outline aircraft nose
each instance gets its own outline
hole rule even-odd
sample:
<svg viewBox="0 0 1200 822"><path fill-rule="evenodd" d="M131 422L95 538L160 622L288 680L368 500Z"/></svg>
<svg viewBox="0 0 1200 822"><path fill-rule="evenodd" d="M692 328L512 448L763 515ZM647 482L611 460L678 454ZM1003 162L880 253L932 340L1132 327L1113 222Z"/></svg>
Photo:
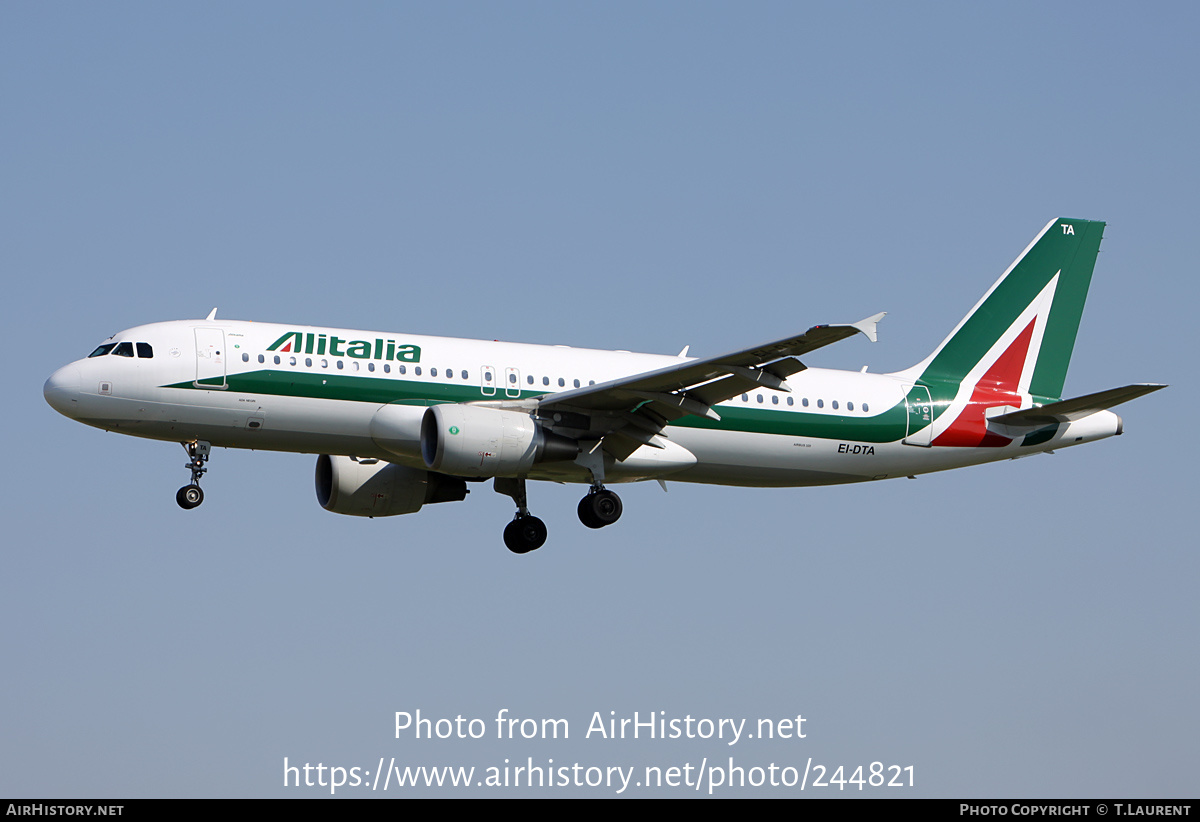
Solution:
<svg viewBox="0 0 1200 822"><path fill-rule="evenodd" d="M74 364L70 364L59 369L50 376L45 383L43 391L47 403L61 414L74 418L78 411L78 404L81 382L81 377L78 366Z"/></svg>

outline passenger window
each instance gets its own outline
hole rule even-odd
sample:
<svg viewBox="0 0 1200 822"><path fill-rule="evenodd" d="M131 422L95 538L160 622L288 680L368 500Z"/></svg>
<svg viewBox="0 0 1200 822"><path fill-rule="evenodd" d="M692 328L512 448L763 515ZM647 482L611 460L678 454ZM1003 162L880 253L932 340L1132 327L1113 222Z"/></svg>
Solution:
<svg viewBox="0 0 1200 822"><path fill-rule="evenodd" d="M759 394L757 395L756 396L756 400L759 404L763 403L763 395Z"/></svg>
<svg viewBox="0 0 1200 822"><path fill-rule="evenodd" d="M816 404L818 408L824 408L823 399L818 399L816 403Z"/></svg>
<svg viewBox="0 0 1200 822"><path fill-rule="evenodd" d="M854 410L854 406L853 402L847 402L847 410L852 411Z"/></svg>
<svg viewBox="0 0 1200 822"><path fill-rule="evenodd" d="M117 345L113 353L117 356L128 357L132 358L134 355L133 344L129 342L122 342Z"/></svg>
<svg viewBox="0 0 1200 822"><path fill-rule="evenodd" d="M808 398L803 398L802 401L802 405L803 407L807 407L809 406L809 402Z"/></svg>
<svg viewBox="0 0 1200 822"><path fill-rule="evenodd" d="M508 376L510 384L515 384L517 381L517 377L515 373L510 373Z"/></svg>
<svg viewBox="0 0 1200 822"><path fill-rule="evenodd" d="M278 365L281 363L281 359L279 355L274 355L273 360L274 364Z"/></svg>
<svg viewBox="0 0 1200 822"><path fill-rule="evenodd" d="M744 402L748 402L749 398L748 399L748 394L743 393L741 396L742 401Z"/></svg>
<svg viewBox="0 0 1200 822"><path fill-rule="evenodd" d="M550 380L548 376L544 376L542 380L544 386L549 386L550 384Z"/></svg>
<svg viewBox="0 0 1200 822"><path fill-rule="evenodd" d="M466 370L462 370L461 373L461 377L464 381L469 379L468 371Z"/></svg>
<svg viewBox="0 0 1200 822"><path fill-rule="evenodd" d="M527 375L527 384L532 385L533 385L535 381L533 376L531 375Z"/></svg>
<svg viewBox="0 0 1200 822"><path fill-rule="evenodd" d="M565 387L565 381L561 376L558 380L558 386L561 387Z"/></svg>
<svg viewBox="0 0 1200 822"><path fill-rule="evenodd" d="M244 353L243 352L242 357L243 362L249 362L249 355L248 353Z"/></svg>
<svg viewBox="0 0 1200 822"><path fill-rule="evenodd" d="M406 374L406 366L402 365L398 365L398 373L402 375Z"/></svg>
<svg viewBox="0 0 1200 822"><path fill-rule="evenodd" d="M367 363L367 368L369 372L374 372L375 370L375 363L371 362Z"/></svg>
<svg viewBox="0 0 1200 822"><path fill-rule="evenodd" d="M296 357L290 357L289 360L289 365L291 366L295 366L297 365L297 361ZM278 363L278 358L277 361Z"/></svg>
<svg viewBox="0 0 1200 822"><path fill-rule="evenodd" d="M430 369L430 374L433 378L437 376L437 371L436 367ZM419 374L419 369L418 372Z"/></svg>
<svg viewBox="0 0 1200 822"><path fill-rule="evenodd" d="M344 363L342 360L338 360L337 362L336 360L336 367L339 371L344 369Z"/></svg>
<svg viewBox="0 0 1200 822"><path fill-rule="evenodd" d="M777 405L779 404L779 397L776 395L772 395L772 404Z"/></svg>
<svg viewBox="0 0 1200 822"><path fill-rule="evenodd" d="M832 409L837 410L839 406L838 405L838 401L834 400L833 402L832 400Z"/></svg>
<svg viewBox="0 0 1200 822"><path fill-rule="evenodd" d="M793 406L794 404L794 398L788 395L787 400L787 405L789 406Z"/></svg>
<svg viewBox="0 0 1200 822"><path fill-rule="evenodd" d="M862 405L862 411L863 413L867 413L869 412L869 408L868 404L864 402Z"/></svg>
<svg viewBox="0 0 1200 822"><path fill-rule="evenodd" d="M446 375L447 379L453 379L454 374L453 373L453 369L446 369Z"/></svg>
<svg viewBox="0 0 1200 822"><path fill-rule="evenodd" d="M579 388L581 385L580 380L576 379L572 382L575 388Z"/></svg>
<svg viewBox="0 0 1200 822"><path fill-rule="evenodd" d="M153 351L151 345L143 342L136 343L137 354L139 358L153 358Z"/></svg>
<svg viewBox="0 0 1200 822"><path fill-rule="evenodd" d="M390 368L390 364L384 364L384 372L386 373L390 373L391 369Z"/></svg>
<svg viewBox="0 0 1200 822"><path fill-rule="evenodd" d="M305 363L306 367L312 367L312 358L306 357L305 359Z"/></svg>

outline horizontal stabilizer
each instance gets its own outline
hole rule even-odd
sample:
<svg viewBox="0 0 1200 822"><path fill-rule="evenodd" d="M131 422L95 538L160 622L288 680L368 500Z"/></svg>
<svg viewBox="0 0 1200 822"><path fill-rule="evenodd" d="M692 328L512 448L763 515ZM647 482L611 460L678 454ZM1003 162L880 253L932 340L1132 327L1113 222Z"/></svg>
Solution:
<svg viewBox="0 0 1200 822"><path fill-rule="evenodd" d="M1052 424L1078 420L1097 412L1102 411L1160 389L1168 387L1164 384L1135 384L1047 404L1042 406L1007 413L988 418L988 422L1014 427L1041 427Z"/></svg>

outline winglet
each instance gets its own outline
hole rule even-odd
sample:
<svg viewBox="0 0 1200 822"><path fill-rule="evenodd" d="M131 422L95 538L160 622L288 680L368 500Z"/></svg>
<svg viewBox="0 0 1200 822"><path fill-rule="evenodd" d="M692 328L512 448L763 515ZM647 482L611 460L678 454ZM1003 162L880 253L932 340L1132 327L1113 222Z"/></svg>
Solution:
<svg viewBox="0 0 1200 822"><path fill-rule="evenodd" d="M211 311L206 318L207 321L211 321L215 320L217 311L217 307L214 307Z"/></svg>
<svg viewBox="0 0 1200 822"><path fill-rule="evenodd" d="M877 314L854 323L849 324L849 326L864 334L872 343L877 342L877 323L884 318L887 312L881 312Z"/></svg>

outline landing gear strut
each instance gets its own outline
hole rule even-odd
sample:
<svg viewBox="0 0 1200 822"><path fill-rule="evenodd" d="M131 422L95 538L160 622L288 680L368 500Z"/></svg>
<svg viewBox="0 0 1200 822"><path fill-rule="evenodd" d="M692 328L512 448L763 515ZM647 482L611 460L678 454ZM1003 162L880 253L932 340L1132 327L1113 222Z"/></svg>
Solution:
<svg viewBox="0 0 1200 822"><path fill-rule="evenodd" d="M503 534L504 541L509 550L518 554L524 554L540 548L547 540L547 529L542 520L530 514L527 507L525 479L495 478L494 487L497 492L511 497L519 508L514 518L505 528Z"/></svg>
<svg viewBox="0 0 1200 822"><path fill-rule="evenodd" d="M189 462L184 466L191 470L191 483L179 489L175 498L181 508L188 510L198 507L203 501L204 495L199 485L200 478L207 470L205 464L209 458L211 448L210 443L203 441L196 441L189 443L181 443L189 455Z"/></svg>

